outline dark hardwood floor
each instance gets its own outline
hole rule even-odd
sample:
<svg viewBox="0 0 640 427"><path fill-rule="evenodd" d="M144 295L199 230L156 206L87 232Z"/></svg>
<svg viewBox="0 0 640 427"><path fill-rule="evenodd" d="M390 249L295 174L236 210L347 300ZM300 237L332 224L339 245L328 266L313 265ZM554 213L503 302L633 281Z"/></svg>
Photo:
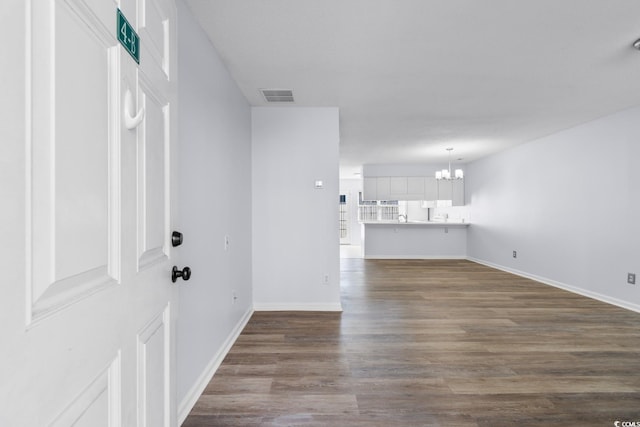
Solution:
<svg viewBox="0 0 640 427"><path fill-rule="evenodd" d="M342 259L342 297L344 313L256 312L182 426L189 427L220 426L535 426L614 426L614 421L640 421L640 314L635 313L467 261L372 260Z"/></svg>

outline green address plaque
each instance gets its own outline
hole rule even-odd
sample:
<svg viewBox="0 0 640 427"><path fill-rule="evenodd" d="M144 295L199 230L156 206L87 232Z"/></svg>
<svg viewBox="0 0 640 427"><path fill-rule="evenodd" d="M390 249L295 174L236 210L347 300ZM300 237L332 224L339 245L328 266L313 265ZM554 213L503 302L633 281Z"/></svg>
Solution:
<svg viewBox="0 0 640 427"><path fill-rule="evenodd" d="M139 39L138 35L123 14L120 9L117 9L117 35L119 41L135 61L139 64Z"/></svg>

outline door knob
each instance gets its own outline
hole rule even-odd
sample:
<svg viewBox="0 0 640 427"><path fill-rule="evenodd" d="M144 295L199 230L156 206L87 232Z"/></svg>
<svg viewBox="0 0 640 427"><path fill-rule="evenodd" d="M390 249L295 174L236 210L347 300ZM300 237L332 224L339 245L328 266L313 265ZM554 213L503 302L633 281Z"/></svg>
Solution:
<svg viewBox="0 0 640 427"><path fill-rule="evenodd" d="M172 271L171 279L173 283L175 283L179 277L186 281L190 279L191 273L190 267L185 267L181 270L179 270L177 266L173 266Z"/></svg>

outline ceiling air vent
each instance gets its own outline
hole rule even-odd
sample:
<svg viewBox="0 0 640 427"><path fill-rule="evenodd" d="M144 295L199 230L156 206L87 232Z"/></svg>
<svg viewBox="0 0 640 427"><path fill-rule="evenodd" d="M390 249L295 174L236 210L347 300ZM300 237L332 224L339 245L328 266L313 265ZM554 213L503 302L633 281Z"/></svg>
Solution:
<svg viewBox="0 0 640 427"><path fill-rule="evenodd" d="M292 90L284 89L260 89L262 94L267 103L293 103L294 101L293 94Z"/></svg>

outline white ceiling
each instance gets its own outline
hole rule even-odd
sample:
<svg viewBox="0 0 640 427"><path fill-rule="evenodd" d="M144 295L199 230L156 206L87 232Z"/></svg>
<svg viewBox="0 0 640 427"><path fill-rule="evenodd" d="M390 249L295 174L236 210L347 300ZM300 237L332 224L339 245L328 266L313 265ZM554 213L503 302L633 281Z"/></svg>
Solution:
<svg viewBox="0 0 640 427"><path fill-rule="evenodd" d="M297 106L336 106L340 108L341 177L349 178L366 163L430 163L447 161L446 147L454 147L453 159L462 158L462 163L640 104L640 52L630 46L640 35L640 1L633 0L186 0L251 105L266 105L259 88L292 88Z"/></svg>

